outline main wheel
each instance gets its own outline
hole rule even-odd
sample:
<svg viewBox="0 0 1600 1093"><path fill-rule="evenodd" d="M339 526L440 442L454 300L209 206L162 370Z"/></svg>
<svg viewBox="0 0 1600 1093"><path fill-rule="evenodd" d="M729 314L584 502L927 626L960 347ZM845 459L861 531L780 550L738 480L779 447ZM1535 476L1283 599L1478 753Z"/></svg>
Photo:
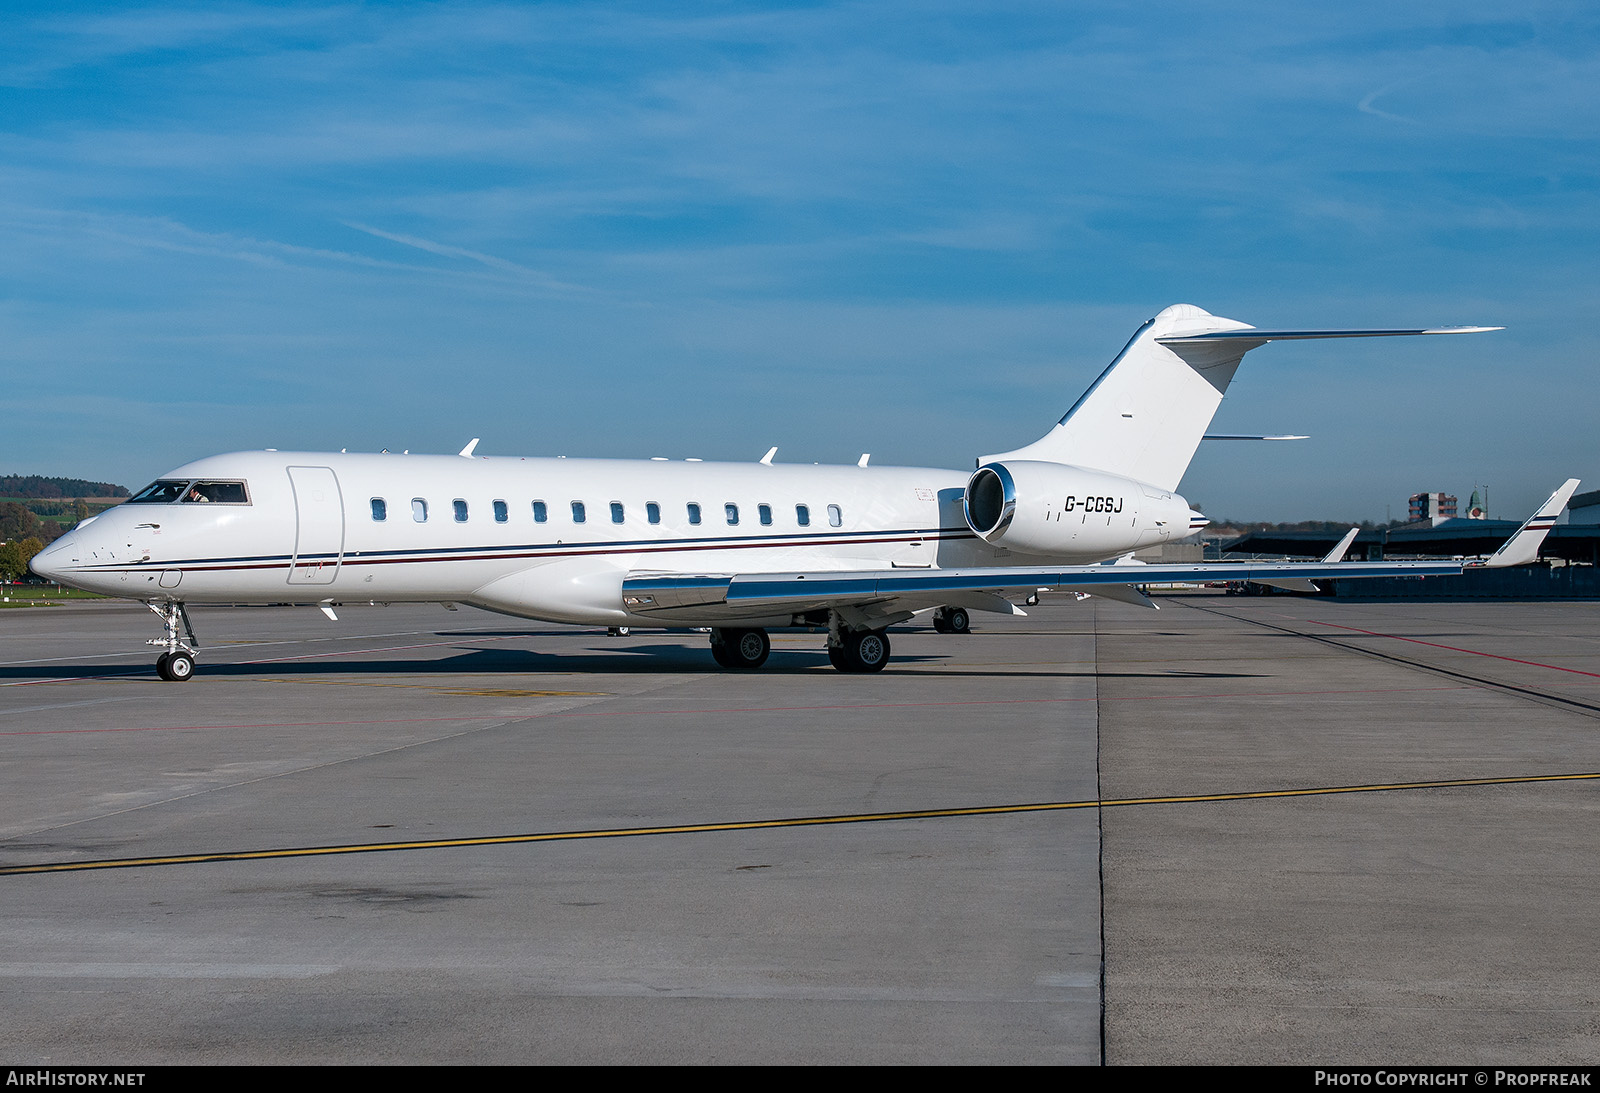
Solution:
<svg viewBox="0 0 1600 1093"><path fill-rule="evenodd" d="M770 640L763 629L720 629L712 632L712 651L719 664L729 668L747 670L757 669L764 664L770 654Z"/></svg>
<svg viewBox="0 0 1600 1093"><path fill-rule="evenodd" d="M739 632L732 646L738 667L753 670L761 667L766 661L770 653L770 639L763 629L747 629Z"/></svg>
<svg viewBox="0 0 1600 1093"><path fill-rule="evenodd" d="M842 672L848 672L852 670L846 654L843 647L829 646L827 652L830 663L836 669Z"/></svg>
<svg viewBox="0 0 1600 1093"><path fill-rule="evenodd" d="M845 635L843 645L836 660L834 650L830 648L830 661L842 671L854 673L866 673L880 671L887 665L890 655L890 645L886 633L881 630L866 631L851 631Z"/></svg>
<svg viewBox="0 0 1600 1093"><path fill-rule="evenodd" d="M947 609L946 620L949 632L959 634L965 634L970 633L970 617L967 610L957 607Z"/></svg>
<svg viewBox="0 0 1600 1093"><path fill-rule="evenodd" d="M195 670L195 662L192 656L185 652L180 651L166 654L157 659L157 674L164 680L174 682L185 682L192 678Z"/></svg>
<svg viewBox="0 0 1600 1093"><path fill-rule="evenodd" d="M935 611L932 617L932 625L937 633L946 634L951 633L950 625L946 616L946 609L940 608Z"/></svg>

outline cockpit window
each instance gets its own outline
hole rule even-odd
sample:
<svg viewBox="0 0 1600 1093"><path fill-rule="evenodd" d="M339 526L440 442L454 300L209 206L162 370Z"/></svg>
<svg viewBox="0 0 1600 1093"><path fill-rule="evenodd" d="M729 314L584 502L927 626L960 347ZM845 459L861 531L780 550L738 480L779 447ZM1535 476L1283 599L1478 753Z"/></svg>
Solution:
<svg viewBox="0 0 1600 1093"><path fill-rule="evenodd" d="M177 500L184 492L189 483L185 480L158 480L136 494L128 500L125 504L166 504Z"/></svg>
<svg viewBox="0 0 1600 1093"><path fill-rule="evenodd" d="M181 498L184 503L201 503L244 504L249 503L244 483L239 481L203 481L194 482Z"/></svg>

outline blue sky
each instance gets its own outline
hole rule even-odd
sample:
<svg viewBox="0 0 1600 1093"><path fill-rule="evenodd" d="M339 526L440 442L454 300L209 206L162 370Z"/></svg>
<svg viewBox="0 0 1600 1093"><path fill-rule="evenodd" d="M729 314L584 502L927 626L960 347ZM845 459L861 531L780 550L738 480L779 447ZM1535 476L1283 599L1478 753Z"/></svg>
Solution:
<svg viewBox="0 0 1600 1093"><path fill-rule="evenodd" d="M1412 492L1490 486L1493 515L1515 516L1572 473L1600 488L1595 431L1600 305L1600 8L1580 3L1482 4L901 4L6 5L0 17L0 370L9 407L0 423L0 472L59 473L139 485L186 459L238 448L452 451L481 435L480 453L756 458L776 443L780 460L960 466L1043 433L1146 317L1179 301L1262 326L1491 324L1510 329L1470 338L1272 345L1248 357L1215 427L1313 434L1299 444L1205 444L1183 488L1214 517L1382 519Z"/></svg>

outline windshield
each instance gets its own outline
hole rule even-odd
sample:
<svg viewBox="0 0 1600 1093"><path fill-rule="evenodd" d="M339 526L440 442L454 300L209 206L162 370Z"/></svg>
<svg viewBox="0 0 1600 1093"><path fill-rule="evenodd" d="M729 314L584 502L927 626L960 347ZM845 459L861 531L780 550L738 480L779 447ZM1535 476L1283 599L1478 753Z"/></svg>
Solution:
<svg viewBox="0 0 1600 1093"><path fill-rule="evenodd" d="M136 494L128 500L125 504L164 504L177 500L189 483L184 480L158 480Z"/></svg>
<svg viewBox="0 0 1600 1093"><path fill-rule="evenodd" d="M244 482L236 481L198 481L183 496L184 503L203 503L248 504Z"/></svg>
<svg viewBox="0 0 1600 1093"><path fill-rule="evenodd" d="M165 504L174 502L195 503L250 504L245 483L241 481L183 480L157 480L124 503L131 504Z"/></svg>

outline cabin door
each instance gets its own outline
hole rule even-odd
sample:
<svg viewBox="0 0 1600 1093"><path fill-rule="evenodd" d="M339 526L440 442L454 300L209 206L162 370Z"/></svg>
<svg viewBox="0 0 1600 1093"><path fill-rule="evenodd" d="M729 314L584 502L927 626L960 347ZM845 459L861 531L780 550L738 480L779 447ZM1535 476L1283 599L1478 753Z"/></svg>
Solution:
<svg viewBox="0 0 1600 1093"><path fill-rule="evenodd" d="M339 485L333 471L326 467L288 467L288 472L294 498L296 521L295 547L288 578L289 585L325 585L333 583L341 564L344 545L344 515Z"/></svg>

